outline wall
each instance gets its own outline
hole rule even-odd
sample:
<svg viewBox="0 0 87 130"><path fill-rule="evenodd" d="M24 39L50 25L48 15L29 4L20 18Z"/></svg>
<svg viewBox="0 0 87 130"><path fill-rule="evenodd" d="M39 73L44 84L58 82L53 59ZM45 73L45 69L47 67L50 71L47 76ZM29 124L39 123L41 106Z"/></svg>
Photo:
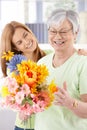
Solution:
<svg viewBox="0 0 87 130"><path fill-rule="evenodd" d="M15 121L16 115L16 113L11 110L2 109L4 110L0 109L0 130L13 130L14 128Z"/></svg>
<svg viewBox="0 0 87 130"><path fill-rule="evenodd" d="M81 35L80 33L79 43L82 44L86 43L87 45L87 11L85 11L80 13L79 12L80 20L80 27Z"/></svg>

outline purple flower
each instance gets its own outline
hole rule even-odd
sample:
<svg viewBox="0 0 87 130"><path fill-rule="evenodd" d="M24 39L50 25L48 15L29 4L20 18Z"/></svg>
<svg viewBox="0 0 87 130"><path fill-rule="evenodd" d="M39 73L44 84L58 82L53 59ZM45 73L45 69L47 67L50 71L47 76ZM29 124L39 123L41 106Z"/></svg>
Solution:
<svg viewBox="0 0 87 130"><path fill-rule="evenodd" d="M13 56L11 60L7 63L6 64L8 69L9 67L10 71L11 72L17 70L17 64L20 64L23 60L27 60L26 57L20 54L17 54Z"/></svg>

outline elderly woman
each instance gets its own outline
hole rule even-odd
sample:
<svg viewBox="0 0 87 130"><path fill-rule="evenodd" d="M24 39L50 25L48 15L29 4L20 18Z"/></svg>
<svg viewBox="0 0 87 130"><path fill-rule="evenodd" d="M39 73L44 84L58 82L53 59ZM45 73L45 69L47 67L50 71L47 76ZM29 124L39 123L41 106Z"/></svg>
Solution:
<svg viewBox="0 0 87 130"><path fill-rule="evenodd" d="M58 87L58 91L55 95L55 100L52 106L43 112L36 114L35 129L36 130L66 130L64 129L71 130L87 130L87 57L82 55L79 55L77 51L75 49L73 45L76 42L79 29L79 18L77 13L73 11L69 10L57 10L49 17L48 24L48 34L50 45L54 48L54 52L48 55L41 59L40 59L38 63L40 64L44 63L48 68L49 69L49 73L48 82L49 82L53 79L54 79Z"/></svg>

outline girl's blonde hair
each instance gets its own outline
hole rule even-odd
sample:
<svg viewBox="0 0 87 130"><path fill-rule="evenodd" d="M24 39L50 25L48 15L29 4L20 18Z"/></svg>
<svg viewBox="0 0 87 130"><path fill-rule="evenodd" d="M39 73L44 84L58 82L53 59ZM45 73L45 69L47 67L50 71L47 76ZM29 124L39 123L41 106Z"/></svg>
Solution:
<svg viewBox="0 0 87 130"><path fill-rule="evenodd" d="M3 53L6 52L11 51L15 53L16 54L21 54L22 52L17 51L14 46L12 42L12 38L15 32L16 28L23 28L29 32L34 36L36 40L37 46L36 50L33 52L32 53L34 54L35 62L36 62L41 58L46 55L43 50L40 49L38 45L38 42L35 36L31 30L28 28L30 27L28 27L24 24L14 21L13 21L7 24L6 25L2 32L1 38L0 49L0 57L1 67L3 75L3 76L7 76L7 75L6 60L2 58Z"/></svg>

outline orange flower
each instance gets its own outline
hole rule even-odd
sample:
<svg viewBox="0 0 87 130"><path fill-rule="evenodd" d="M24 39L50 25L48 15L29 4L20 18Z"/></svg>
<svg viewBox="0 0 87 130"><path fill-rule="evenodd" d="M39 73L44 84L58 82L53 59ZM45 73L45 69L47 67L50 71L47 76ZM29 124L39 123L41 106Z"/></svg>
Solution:
<svg viewBox="0 0 87 130"><path fill-rule="evenodd" d="M30 86L35 85L37 80L37 75L35 71L31 70L26 72L25 72L24 76L25 80L25 84L26 83Z"/></svg>
<svg viewBox="0 0 87 130"><path fill-rule="evenodd" d="M58 88L55 83L54 80L52 80L48 87L49 91L52 93L59 91L58 90Z"/></svg>

